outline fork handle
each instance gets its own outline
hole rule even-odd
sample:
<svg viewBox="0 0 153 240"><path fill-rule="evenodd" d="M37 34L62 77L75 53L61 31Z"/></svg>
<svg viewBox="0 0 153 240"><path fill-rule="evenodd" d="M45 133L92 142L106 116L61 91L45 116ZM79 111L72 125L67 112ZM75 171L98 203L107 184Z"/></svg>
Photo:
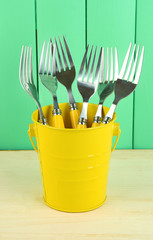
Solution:
<svg viewBox="0 0 153 240"><path fill-rule="evenodd" d="M100 126L100 123L94 122L93 122L91 127L94 128Z"/></svg>
<svg viewBox="0 0 153 240"><path fill-rule="evenodd" d="M102 120L102 109L103 105L101 104L99 104L98 107L97 111L95 115L94 120L91 127L93 128L96 127L100 126L100 124Z"/></svg>
<svg viewBox="0 0 153 240"><path fill-rule="evenodd" d="M87 128L87 114L88 102L83 102L82 110L81 113L77 126L77 128Z"/></svg>
<svg viewBox="0 0 153 240"><path fill-rule="evenodd" d="M80 111L78 109L72 110L71 108L70 112L70 116L72 127L73 128L77 128L79 118L80 114Z"/></svg>
<svg viewBox="0 0 153 240"><path fill-rule="evenodd" d="M65 128L63 119L62 115L54 115L52 118L52 126L56 128Z"/></svg>
<svg viewBox="0 0 153 240"><path fill-rule="evenodd" d="M100 125L102 118L98 116L96 116L95 115L94 120L91 127L93 128L96 127L100 126Z"/></svg>
<svg viewBox="0 0 153 240"><path fill-rule="evenodd" d="M107 114L102 121L102 123L106 124L110 122L112 119L116 108L116 104L112 104Z"/></svg>
<svg viewBox="0 0 153 240"><path fill-rule="evenodd" d="M64 122L63 118L61 114L61 110L59 109L55 109L53 110L52 123L52 127L59 128L65 128Z"/></svg>
<svg viewBox="0 0 153 240"><path fill-rule="evenodd" d="M85 118L81 118L80 116L79 121L77 125L77 129L82 129L87 128L87 120Z"/></svg>
<svg viewBox="0 0 153 240"><path fill-rule="evenodd" d="M85 124L78 124L77 127L77 129L83 129L87 128L87 125Z"/></svg>

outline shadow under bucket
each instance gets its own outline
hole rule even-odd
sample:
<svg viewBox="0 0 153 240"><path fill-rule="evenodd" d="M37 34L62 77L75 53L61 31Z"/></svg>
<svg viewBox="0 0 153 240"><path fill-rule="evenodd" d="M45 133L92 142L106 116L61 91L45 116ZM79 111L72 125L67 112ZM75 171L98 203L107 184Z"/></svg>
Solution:
<svg viewBox="0 0 153 240"><path fill-rule="evenodd" d="M63 103L59 104L65 123L65 129L59 129L43 125L37 121L38 117L38 111L36 110L32 115L32 119L34 123L29 125L28 133L33 146L38 153L39 157L42 177L44 196L44 200L47 205L57 210L69 212L82 212L92 210L102 205L106 198L106 193L109 164L111 153L114 150L120 135L119 123L115 123L116 117L116 112L114 115L113 120L109 123L96 128L76 129L70 129L71 126L69 114L69 103ZM89 104L88 109L88 127L90 127L97 109L98 105L94 104ZM53 106L51 105L43 107L44 116L47 118L48 123L51 124L51 119ZM111 151L113 136L117 136L115 144ZM35 137L37 142L37 150L36 148L31 137ZM104 116L108 112L108 108L103 106ZM78 103L78 107L81 112L82 103Z"/></svg>

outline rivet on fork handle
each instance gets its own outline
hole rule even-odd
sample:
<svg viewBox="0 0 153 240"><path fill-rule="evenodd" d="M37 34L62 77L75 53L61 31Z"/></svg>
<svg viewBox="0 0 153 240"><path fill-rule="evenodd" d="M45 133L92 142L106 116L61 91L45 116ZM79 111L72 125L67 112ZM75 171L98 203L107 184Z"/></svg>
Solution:
<svg viewBox="0 0 153 240"><path fill-rule="evenodd" d="M78 121L77 129L82 129L87 128L87 120L84 118L79 118L79 123Z"/></svg>
<svg viewBox="0 0 153 240"><path fill-rule="evenodd" d="M92 128L100 126L100 124L102 120L102 118L98 116L96 116L96 118L95 116L92 124Z"/></svg>
<svg viewBox="0 0 153 240"><path fill-rule="evenodd" d="M102 122L104 124L110 123L109 122L113 119L109 118L111 117L105 116Z"/></svg>

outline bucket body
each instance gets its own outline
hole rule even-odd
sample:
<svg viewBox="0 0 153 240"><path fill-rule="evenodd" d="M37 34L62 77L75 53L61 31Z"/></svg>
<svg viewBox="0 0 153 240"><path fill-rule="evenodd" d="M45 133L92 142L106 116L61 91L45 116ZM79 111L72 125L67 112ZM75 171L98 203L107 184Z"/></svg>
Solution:
<svg viewBox="0 0 153 240"><path fill-rule="evenodd" d="M94 209L102 205L106 198L106 193L109 164L112 148L112 140L113 136L117 136L114 148L115 148L117 142L120 134L119 124L115 123L116 113L114 114L114 118L110 123L96 128L76 129L70 129L69 104L67 103L59 104L64 120L66 128L62 129L55 128L43 125L37 121L38 117L38 113L36 110L32 115L32 119L34 123L30 125L28 132L33 145L35 147L31 137L35 137L37 142L37 148L35 148L39 156L43 186L44 196L44 200L46 204L55 209L68 212L82 212ZM95 104L89 104L88 109L88 125L90 128L98 106ZM44 116L48 119L47 120L51 125L52 111L53 105L43 107ZM78 107L81 112L82 104L78 102ZM104 107L104 114L107 114L108 108Z"/></svg>

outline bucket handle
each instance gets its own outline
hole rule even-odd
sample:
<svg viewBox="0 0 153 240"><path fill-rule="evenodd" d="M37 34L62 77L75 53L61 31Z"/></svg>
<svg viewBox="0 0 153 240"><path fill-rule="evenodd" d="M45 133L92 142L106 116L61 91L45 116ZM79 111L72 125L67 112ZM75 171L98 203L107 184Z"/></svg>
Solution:
<svg viewBox="0 0 153 240"><path fill-rule="evenodd" d="M34 123L30 124L29 125L28 134L31 141L33 147L36 152L38 153L38 150L35 145L33 141L32 137L35 137L35 130Z"/></svg>
<svg viewBox="0 0 153 240"><path fill-rule="evenodd" d="M120 124L115 122L114 125L114 127L113 136L117 136L115 143L111 151L112 152L113 152L116 146L120 136L121 132L120 128Z"/></svg>
<svg viewBox="0 0 153 240"><path fill-rule="evenodd" d="M33 141L32 137L36 137L35 134L35 130L34 123L30 123L32 124L29 124L28 134L31 141L33 147L36 152L38 153L38 150L35 145ZM121 132L119 123L114 123L114 127L113 136L117 136L115 143L111 151L112 152L113 152L116 146L120 136Z"/></svg>

